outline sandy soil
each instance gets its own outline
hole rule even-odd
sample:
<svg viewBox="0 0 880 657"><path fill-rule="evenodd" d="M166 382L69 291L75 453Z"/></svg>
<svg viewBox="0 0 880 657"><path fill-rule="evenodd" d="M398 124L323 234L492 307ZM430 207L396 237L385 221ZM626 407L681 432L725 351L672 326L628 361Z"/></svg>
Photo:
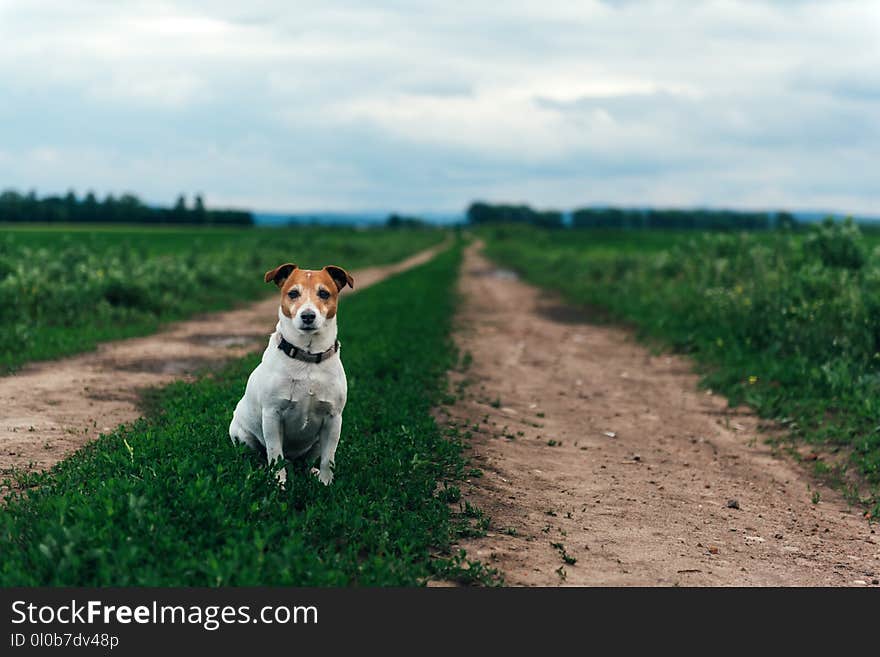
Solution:
<svg viewBox="0 0 880 657"><path fill-rule="evenodd" d="M485 474L463 488L464 497L492 516L488 535L461 544L473 556L499 569L511 585L877 585L880 574L880 539L858 509L849 507L839 494L817 482L796 462L773 453L758 426L758 419L743 409L729 409L725 398L698 390L697 380L687 359L649 353L625 328L591 325L588 317L489 263L473 247L467 253L460 285L462 298L456 333L459 346L474 357L463 377L470 381L465 397L447 410L451 422L478 427L472 437L472 457Z"/></svg>
<svg viewBox="0 0 880 657"><path fill-rule="evenodd" d="M0 378L0 476L13 468L46 469L93 438L141 415L140 402L144 389L166 384L174 380L191 378L194 373L262 348L277 322L277 299L274 295L264 300L232 311L206 315L169 325L159 333L145 337L104 343L94 352L54 361L31 364L13 375ZM423 251L399 263L354 271L356 292L389 276L428 261L442 246Z"/></svg>

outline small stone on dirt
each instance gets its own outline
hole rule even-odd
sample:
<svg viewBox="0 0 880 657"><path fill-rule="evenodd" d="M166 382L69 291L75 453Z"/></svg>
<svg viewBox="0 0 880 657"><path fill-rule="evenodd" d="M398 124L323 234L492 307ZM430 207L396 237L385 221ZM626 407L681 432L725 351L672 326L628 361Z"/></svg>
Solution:
<svg viewBox="0 0 880 657"><path fill-rule="evenodd" d="M727 501L726 507L727 505L727 508L736 509L740 509L740 505L737 499L733 498L732 498Z"/></svg>
<svg viewBox="0 0 880 657"><path fill-rule="evenodd" d="M641 461L641 456L638 454L634 454L632 458L635 461Z"/></svg>
<svg viewBox="0 0 880 657"><path fill-rule="evenodd" d="M708 546L708 550L710 554L718 554L720 549L716 546Z"/></svg>
<svg viewBox="0 0 880 657"><path fill-rule="evenodd" d="M604 431L603 434L607 437L611 438L615 438L617 436L616 432L610 431Z"/></svg>

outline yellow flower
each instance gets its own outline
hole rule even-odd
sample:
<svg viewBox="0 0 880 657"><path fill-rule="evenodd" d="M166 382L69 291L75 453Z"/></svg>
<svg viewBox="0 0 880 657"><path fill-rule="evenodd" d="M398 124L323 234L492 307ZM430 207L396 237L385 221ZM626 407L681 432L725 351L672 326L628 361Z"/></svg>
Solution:
<svg viewBox="0 0 880 657"><path fill-rule="evenodd" d="M758 380L757 376L752 375L748 377L748 381L750 385L754 385Z"/></svg>

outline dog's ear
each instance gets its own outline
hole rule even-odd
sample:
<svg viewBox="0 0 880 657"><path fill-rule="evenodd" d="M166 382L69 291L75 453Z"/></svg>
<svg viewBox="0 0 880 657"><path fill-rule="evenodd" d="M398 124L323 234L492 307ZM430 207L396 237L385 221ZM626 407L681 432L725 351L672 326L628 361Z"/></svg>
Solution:
<svg viewBox="0 0 880 657"><path fill-rule="evenodd" d="M323 268L329 274L336 284L339 291L340 291L347 285L353 288L354 286L354 279L348 272L340 267L331 265Z"/></svg>
<svg viewBox="0 0 880 657"><path fill-rule="evenodd" d="M297 269L297 265L290 263L286 263L266 272L264 279L266 283L273 282L279 287L281 287L283 283L290 275L293 270Z"/></svg>

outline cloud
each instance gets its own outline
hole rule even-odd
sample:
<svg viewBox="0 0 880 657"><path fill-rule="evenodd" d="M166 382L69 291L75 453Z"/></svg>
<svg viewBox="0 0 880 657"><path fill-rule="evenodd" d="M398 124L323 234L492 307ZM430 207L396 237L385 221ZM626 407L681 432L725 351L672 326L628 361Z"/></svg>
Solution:
<svg viewBox="0 0 880 657"><path fill-rule="evenodd" d="M0 160L0 185L62 192L69 187L136 191L152 201L168 202L181 191L206 193L208 199L268 209L338 209L459 210L475 197L517 200L564 207L596 202L808 207L880 213L880 186L870 162L880 146L880 47L875 37L880 5L854 1L790 2L711 0L488 2L452 10L446 1L386 2L379 6L340 0L304 7L274 0L80 2L8 0L0 5L0 126L4 155Z"/></svg>

